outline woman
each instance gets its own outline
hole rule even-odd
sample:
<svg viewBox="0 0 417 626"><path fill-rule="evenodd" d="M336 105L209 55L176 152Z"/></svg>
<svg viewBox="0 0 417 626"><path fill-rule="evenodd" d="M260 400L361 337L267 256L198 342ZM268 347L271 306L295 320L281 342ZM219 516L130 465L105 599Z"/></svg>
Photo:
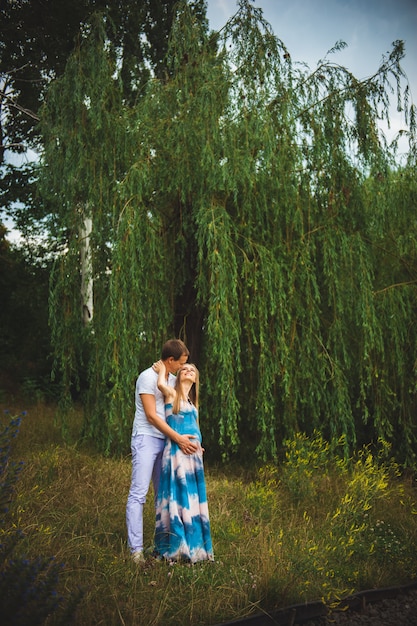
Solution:
<svg viewBox="0 0 417 626"><path fill-rule="evenodd" d="M163 455L160 481L157 499L156 510L155 552L168 561L184 561L193 563L205 560L214 560L211 536L203 462L203 451L201 447L201 434L198 423L198 369L193 365L187 363L178 370L175 387L171 387L166 384L164 363L160 360L153 365L158 374L158 387L164 395L165 401L166 421L176 432L194 434L198 443L198 450L193 454L185 455L171 439L166 439Z"/></svg>

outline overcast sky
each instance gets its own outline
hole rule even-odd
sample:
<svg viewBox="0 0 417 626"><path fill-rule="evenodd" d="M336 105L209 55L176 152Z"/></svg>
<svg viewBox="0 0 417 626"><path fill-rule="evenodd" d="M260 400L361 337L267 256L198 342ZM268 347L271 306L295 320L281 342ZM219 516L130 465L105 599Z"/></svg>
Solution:
<svg viewBox="0 0 417 626"><path fill-rule="evenodd" d="M332 61L346 67L359 79L372 75L377 70L384 55L392 50L392 42L399 39L405 42L405 58L401 64L409 79L414 104L417 104L417 0L254 0L251 4L262 9L264 18L269 22L275 35L281 39L286 46L294 61L305 62L313 70L317 63L338 40L346 41L347 48L331 56ZM238 9L238 0L208 0L208 16L210 28L218 31ZM393 125L400 124L393 119Z"/></svg>
<svg viewBox="0 0 417 626"><path fill-rule="evenodd" d="M390 50L392 42L398 39L405 40L406 58L403 63L411 82L417 87L417 0L254 0L251 4L262 9L264 17L271 25L274 32L285 44L294 60L307 62L310 67L314 68L318 60L339 40L344 40L349 47L337 54L337 62L348 67L359 78L364 78L377 69L383 54ZM238 9L238 0L208 0L208 15L210 28L219 29Z"/></svg>

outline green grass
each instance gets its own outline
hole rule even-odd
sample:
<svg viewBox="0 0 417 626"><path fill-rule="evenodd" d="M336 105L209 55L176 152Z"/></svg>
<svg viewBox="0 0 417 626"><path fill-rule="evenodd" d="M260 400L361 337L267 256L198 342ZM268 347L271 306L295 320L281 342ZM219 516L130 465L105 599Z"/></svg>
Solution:
<svg viewBox="0 0 417 626"><path fill-rule="evenodd" d="M77 611L77 625L209 625L302 602L323 599L328 603L357 590L408 583L417 579L417 495L414 477L401 475L397 466L390 460L388 447L381 444L379 451L361 450L353 459L345 460L338 455L339 445L330 446L316 433L311 439L301 435L286 445L287 455L279 466L272 464L246 469L234 465L212 466L206 462L206 477L214 548L216 561L192 566L163 564L150 559L142 569L130 561L126 543L125 508L130 479L130 458L105 458L79 441L82 413L75 411L69 416L67 444L63 442L60 431L54 420L54 408L40 403L33 406L1 406L15 416L26 408L18 436L13 445L13 458L24 461L24 468L18 480L12 522L26 534L16 550L30 557L53 556L65 565L60 578L60 591L65 595L82 587L84 594ZM145 543L151 546L154 524L153 498L151 491L145 509Z"/></svg>

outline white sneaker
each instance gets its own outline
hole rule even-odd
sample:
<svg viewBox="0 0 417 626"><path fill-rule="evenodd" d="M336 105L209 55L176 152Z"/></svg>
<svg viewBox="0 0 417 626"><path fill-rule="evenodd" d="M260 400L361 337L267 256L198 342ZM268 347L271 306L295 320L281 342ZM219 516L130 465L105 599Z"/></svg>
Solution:
<svg viewBox="0 0 417 626"><path fill-rule="evenodd" d="M143 550L139 550L133 553L132 554L132 559L135 564L140 564L145 563L145 559L144 555Z"/></svg>

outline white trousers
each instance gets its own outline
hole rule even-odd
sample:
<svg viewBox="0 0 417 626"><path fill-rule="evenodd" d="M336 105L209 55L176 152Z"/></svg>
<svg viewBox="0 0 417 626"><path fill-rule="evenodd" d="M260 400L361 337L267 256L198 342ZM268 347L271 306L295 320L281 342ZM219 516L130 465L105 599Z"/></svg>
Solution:
<svg viewBox="0 0 417 626"><path fill-rule="evenodd" d="M158 491L161 468L161 462L165 439L146 435L134 435L131 440L132 462L132 470L131 483L127 501L126 512L126 518L128 542L131 553L141 550L143 550L143 510L151 480L153 483L155 504Z"/></svg>

